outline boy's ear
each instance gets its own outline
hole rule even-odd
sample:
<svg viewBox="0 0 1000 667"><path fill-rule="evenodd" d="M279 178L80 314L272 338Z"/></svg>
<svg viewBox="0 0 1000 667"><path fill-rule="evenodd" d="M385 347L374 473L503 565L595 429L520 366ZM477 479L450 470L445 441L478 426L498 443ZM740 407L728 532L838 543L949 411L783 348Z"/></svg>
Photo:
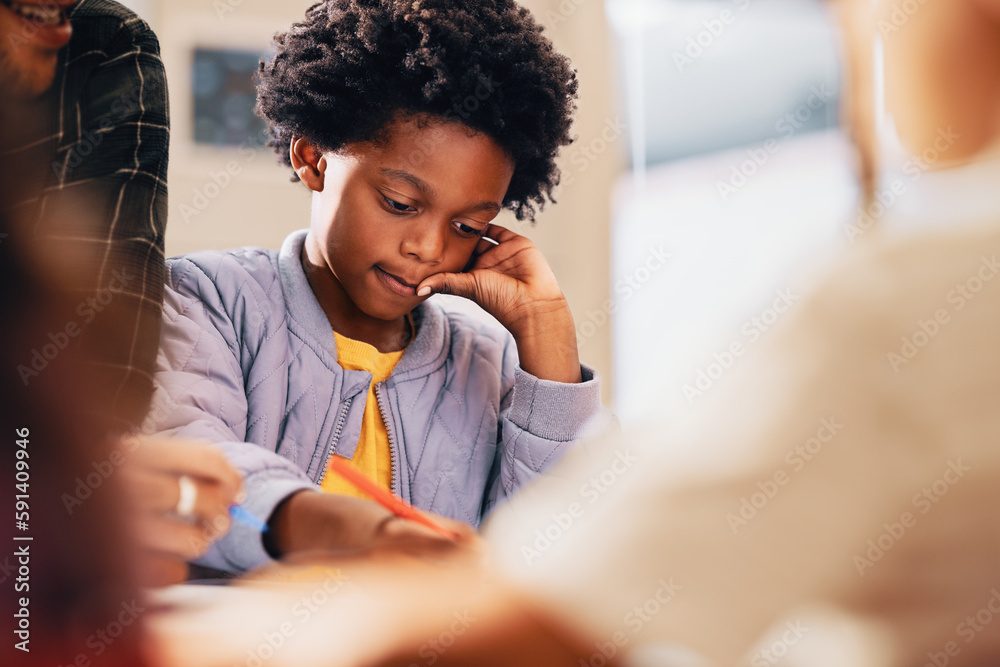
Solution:
<svg viewBox="0 0 1000 667"><path fill-rule="evenodd" d="M322 193L324 186L324 180L326 165L326 161L320 151L307 139L303 137L293 136L290 143L290 157L293 168L301 181L311 190Z"/></svg>

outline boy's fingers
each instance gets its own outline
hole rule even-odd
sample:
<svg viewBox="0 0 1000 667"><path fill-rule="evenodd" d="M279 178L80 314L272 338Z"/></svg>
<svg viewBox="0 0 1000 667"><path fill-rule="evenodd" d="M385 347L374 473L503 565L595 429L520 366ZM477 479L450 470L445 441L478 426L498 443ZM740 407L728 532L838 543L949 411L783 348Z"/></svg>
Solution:
<svg viewBox="0 0 1000 667"><path fill-rule="evenodd" d="M473 254L473 261L477 259L490 250L496 247L497 243L491 241L492 237L490 237L485 233L479 240Z"/></svg>
<svg viewBox="0 0 1000 667"><path fill-rule="evenodd" d="M502 226L492 223L490 223L484 232L483 237L489 238L494 240L498 243L503 243L518 237L518 234ZM494 244L488 244L492 246Z"/></svg>
<svg viewBox="0 0 1000 667"><path fill-rule="evenodd" d="M417 291L418 296L426 296L437 293L449 294L475 300L478 290L478 283L476 277L471 274L461 273L441 273L429 277L422 282Z"/></svg>

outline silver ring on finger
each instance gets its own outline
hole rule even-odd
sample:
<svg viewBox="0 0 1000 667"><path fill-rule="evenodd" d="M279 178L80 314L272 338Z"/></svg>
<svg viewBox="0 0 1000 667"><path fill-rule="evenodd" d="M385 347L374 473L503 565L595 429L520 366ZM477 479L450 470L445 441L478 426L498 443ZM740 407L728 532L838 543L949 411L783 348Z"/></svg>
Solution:
<svg viewBox="0 0 1000 667"><path fill-rule="evenodd" d="M177 515L185 518L189 518L193 516L197 498L197 486L193 480L187 475L182 475L178 478L179 490L179 499L175 511Z"/></svg>

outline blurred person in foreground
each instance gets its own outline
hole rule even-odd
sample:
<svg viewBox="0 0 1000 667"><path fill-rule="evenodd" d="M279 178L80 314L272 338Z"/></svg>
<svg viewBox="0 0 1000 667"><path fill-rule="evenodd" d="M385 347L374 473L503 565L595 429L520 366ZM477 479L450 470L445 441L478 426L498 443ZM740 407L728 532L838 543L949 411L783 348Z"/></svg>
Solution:
<svg viewBox="0 0 1000 667"><path fill-rule="evenodd" d="M135 428L145 408L130 395L125 412L117 399L123 390L122 356L136 340L134 327L121 325L141 318L136 301L123 294L114 283L101 290L101 258L119 257L114 244L90 243L92 232L109 226L101 179L60 192L49 182L52 141L29 141L45 135L56 111L32 94L44 94L53 77L71 76L56 69L67 58L65 52L33 38L47 34L32 22L10 20L28 9L0 6L3 39L0 48L0 119L0 254L0 430L6 442L0 468L7 483L0 502L5 521L0 559L0 604L5 640L0 651L0 665L116 665L136 667L146 664L143 626L148 606L138 586L183 580L185 552L200 549L228 522L228 503L221 511L212 500L238 494L239 475L224 462L213 465L210 454L179 463L157 454L164 446L155 440L131 440L123 447L121 434ZM198 486L188 517L177 517L177 474L196 477ZM82 36L131 34L107 29L122 24L107 17L101 22L92 15ZM86 341L87 312L101 308L116 315ZM160 532L137 546L132 520L139 517L146 523L159 521ZM127 166L109 157L98 166L109 171ZM64 15L53 24L68 37L69 21ZM38 11L60 14L66 8L50 3ZM108 80L99 79L90 90L99 97ZM66 85L87 90L87 76ZM187 453L207 445L182 443ZM134 476L140 483L123 484Z"/></svg>
<svg viewBox="0 0 1000 667"><path fill-rule="evenodd" d="M809 632L794 621L810 605L836 609L859 639L857 654L838 664L986 666L1000 664L1000 409L1000 195L1000 1L974 0L922 3L848 1L835 5L846 28L855 105L846 116L862 123L856 134L865 164L884 164L886 174L874 187L876 199L896 198L877 227L860 217L844 224L851 244L792 317L694 408L668 413L614 441L617 453L577 455L558 471L569 481L540 483L486 528L502 570L535 608L593 637L571 665L602 662L605 657L651 643L682 643L719 664L773 664ZM898 133L900 153L880 152L874 144L866 84L873 64L867 46L878 33L884 42L886 113ZM509 640L494 628L436 664L462 664ZM585 484L624 467L622 460L633 462L592 504L580 495ZM761 645L753 644L776 621L781 629Z"/></svg>
<svg viewBox="0 0 1000 667"><path fill-rule="evenodd" d="M10 370L16 377L3 396L24 393L27 401L64 354L84 364L67 376L75 383L99 376L105 388L86 408L98 414L88 416L116 437L137 432L149 408L163 297L169 120L166 82L157 39L148 25L131 11L111 0L6 0L0 4L0 158L3 162L2 206L20 262L40 281L56 285L51 292L40 291L32 306L40 313L53 313L44 295L67 299L59 321L20 347L10 347ZM187 572L183 561L200 555L230 527L228 509L240 487L239 475L218 451L205 444L133 438L115 444L116 453L78 473L83 481L96 471L101 479L123 463L136 504L149 519L139 524L148 557L143 559L142 582L157 584L181 581ZM49 500L69 517L101 491L90 483L70 484ZM67 419L84 405L71 399L60 413ZM4 322L16 322L13 312L3 311ZM35 454L58 455L50 448Z"/></svg>
<svg viewBox="0 0 1000 667"><path fill-rule="evenodd" d="M1000 664L1000 352L1000 196L1000 1L982 0L892 4L856 0L837 6L847 30L855 105L849 112L868 174L878 157L864 82L872 80L869 44L877 29L884 41L887 109L907 158L883 154L886 169L913 174L880 225L846 220L845 233L853 241L799 307L692 409L664 412L644 426L576 453L496 515L485 529L503 577L471 586L457 574L403 578L397 563L357 579L368 605L349 604L350 595L286 639L280 655L289 663L310 655L313 663L381 665L606 665L656 644L685 645L715 665L807 664L986 667ZM897 177L886 176L870 189L885 200ZM319 650L333 627L345 631L336 649Z"/></svg>
<svg viewBox="0 0 1000 667"><path fill-rule="evenodd" d="M91 477L97 466L107 465L117 444L112 419L104 407L114 393L114 383L82 361L80 347L69 347L51 359L45 373L25 387L16 369L26 350L49 342L49 334L62 331L75 315L76 298L67 282L79 262L87 262L74 249L58 243L33 244L31 224L10 212L12 170L30 170L38 162L0 162L0 319L0 433L4 439L0 471L5 482L0 501L4 521L0 536L0 607L4 639L0 652L0 665L79 665L137 667L147 664L142 650L144 605L139 596L135 554L129 535L126 501L117 475ZM69 513L59 496L73 493L82 483L88 493ZM59 251L61 271L45 256ZM114 650L108 651L109 627L114 635Z"/></svg>

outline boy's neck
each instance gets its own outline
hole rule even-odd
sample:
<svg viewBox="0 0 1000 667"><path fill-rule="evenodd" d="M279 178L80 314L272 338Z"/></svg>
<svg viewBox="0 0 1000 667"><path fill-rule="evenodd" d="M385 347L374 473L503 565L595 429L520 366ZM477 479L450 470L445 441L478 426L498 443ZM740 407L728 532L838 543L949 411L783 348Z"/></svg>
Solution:
<svg viewBox="0 0 1000 667"><path fill-rule="evenodd" d="M334 331L342 336L369 344L382 353L401 351L409 344L413 333L410 322L405 316L391 322L371 317L358 309L331 271L324 266L315 264L309 257L308 249L304 244L301 257L301 263L309 285Z"/></svg>

